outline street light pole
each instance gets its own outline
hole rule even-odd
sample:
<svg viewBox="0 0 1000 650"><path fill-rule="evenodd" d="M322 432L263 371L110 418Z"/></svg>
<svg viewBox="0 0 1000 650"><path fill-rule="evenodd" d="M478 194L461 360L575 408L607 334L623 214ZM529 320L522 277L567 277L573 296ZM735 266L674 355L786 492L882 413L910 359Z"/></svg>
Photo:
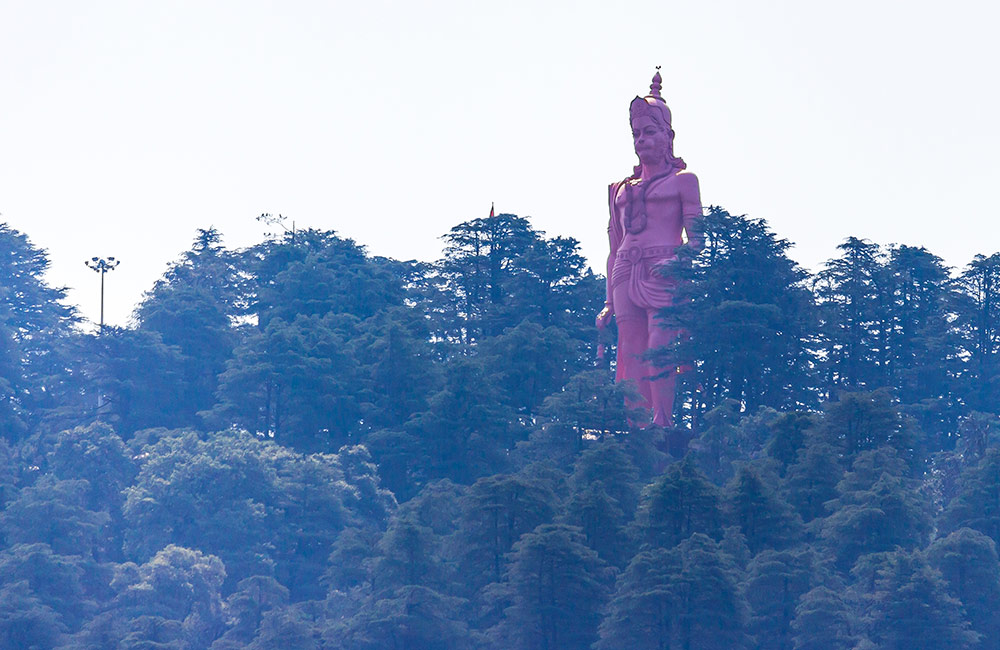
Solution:
<svg viewBox="0 0 1000 650"><path fill-rule="evenodd" d="M94 257L89 260L85 261L86 266L101 275L100 319L99 333L103 335L104 317L104 277L106 273L115 269L121 262L114 257L105 258Z"/></svg>

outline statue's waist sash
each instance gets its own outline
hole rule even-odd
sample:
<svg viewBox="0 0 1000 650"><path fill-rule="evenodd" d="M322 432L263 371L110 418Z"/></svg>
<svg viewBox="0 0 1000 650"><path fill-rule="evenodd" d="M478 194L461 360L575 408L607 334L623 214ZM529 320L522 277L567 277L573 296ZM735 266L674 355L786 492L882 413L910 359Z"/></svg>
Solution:
<svg viewBox="0 0 1000 650"><path fill-rule="evenodd" d="M672 246L657 246L649 247L631 246L627 248L620 248L617 252L616 259L626 259L634 263L646 258L668 258L677 256L674 251L676 247Z"/></svg>

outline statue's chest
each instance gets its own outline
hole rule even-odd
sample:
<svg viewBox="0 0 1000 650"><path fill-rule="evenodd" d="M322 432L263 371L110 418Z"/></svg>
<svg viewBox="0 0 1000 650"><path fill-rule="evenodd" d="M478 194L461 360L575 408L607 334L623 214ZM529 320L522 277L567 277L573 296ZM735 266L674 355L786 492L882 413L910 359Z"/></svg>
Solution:
<svg viewBox="0 0 1000 650"><path fill-rule="evenodd" d="M680 191L677 183L670 179L658 182L654 181L651 185L645 187L642 183L634 184L623 184L616 195L615 202L619 214L624 215L630 207L632 211L643 211L651 216L655 214L669 214L672 208L680 205Z"/></svg>

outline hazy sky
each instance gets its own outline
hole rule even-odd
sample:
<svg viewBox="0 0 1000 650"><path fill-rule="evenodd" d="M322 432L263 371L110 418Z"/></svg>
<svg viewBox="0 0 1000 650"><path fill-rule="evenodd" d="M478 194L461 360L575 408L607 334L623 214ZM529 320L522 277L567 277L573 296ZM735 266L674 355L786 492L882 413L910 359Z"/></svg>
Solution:
<svg viewBox="0 0 1000 650"><path fill-rule="evenodd" d="M216 226L232 248L256 243L266 229L253 218L263 212L283 213L301 227L332 229L367 246L370 253L400 258L437 259L443 233L461 221L487 215L490 207L528 217L547 234L575 237L596 269L606 256L607 184L628 174L633 163L627 107L633 96L646 94L655 65L663 65L663 94L674 114L675 151L701 179L703 202L768 220L773 230L796 244L791 256L810 269L836 254L836 246L848 235L927 247L954 266L964 266L974 254L1000 251L995 192L1000 171L999 4L994 2L662 2L438 2L178 1L149 2L0 0L0 218L27 235L51 257L50 283L70 287L70 300L96 321L99 280L82 262L93 256L117 256L123 264L107 278L107 320L124 325L140 297L194 238L196 228Z"/></svg>

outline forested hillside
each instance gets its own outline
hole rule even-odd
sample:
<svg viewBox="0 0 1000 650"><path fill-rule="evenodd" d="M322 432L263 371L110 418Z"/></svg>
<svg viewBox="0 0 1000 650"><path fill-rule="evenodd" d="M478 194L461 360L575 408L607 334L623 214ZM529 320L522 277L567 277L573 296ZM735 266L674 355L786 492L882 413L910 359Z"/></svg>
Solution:
<svg viewBox="0 0 1000 650"><path fill-rule="evenodd" d="M667 432L629 427L623 398L631 387L613 384L609 362L597 360L598 343L613 349L613 331L599 340L593 319L604 303L604 279L591 273L573 238L547 236L514 214L467 221L444 235L444 257L434 264L380 258L330 231L299 230L242 250L228 249L215 229L204 230L144 297L130 326L90 333L43 276L49 260L23 233L0 227L0 649L509 650L914 650L1000 649L1000 254L979 257L953 270L926 248L882 245L851 237L815 276L798 267L767 223L712 208L702 222L707 247L694 259L677 264L683 295L666 314L690 335L658 358L692 368L681 376L672 449L658 443Z"/></svg>

